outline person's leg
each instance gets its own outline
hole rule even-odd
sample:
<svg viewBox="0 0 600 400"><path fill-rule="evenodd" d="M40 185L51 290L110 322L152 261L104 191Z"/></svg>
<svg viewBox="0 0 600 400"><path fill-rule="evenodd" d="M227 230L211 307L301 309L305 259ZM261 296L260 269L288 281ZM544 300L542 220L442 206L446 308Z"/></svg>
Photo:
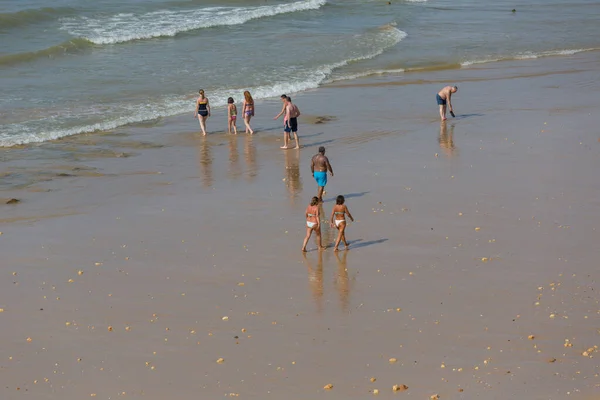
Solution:
<svg viewBox="0 0 600 400"><path fill-rule="evenodd" d="M334 251L338 251L338 248L339 244L341 241L344 233L345 223L341 223L336 227L338 230L338 235L335 243L334 250Z"/></svg>
<svg viewBox="0 0 600 400"><path fill-rule="evenodd" d="M284 129L284 134L283 139L284 137L284 142L283 146L279 147L282 149L287 149L288 147L288 139L287 124L286 127Z"/></svg>
<svg viewBox="0 0 600 400"><path fill-rule="evenodd" d="M348 248L348 243L346 239L345 232L346 227L346 223L341 223L343 224L340 224L341 237L342 241L343 242L346 249Z"/></svg>
<svg viewBox="0 0 600 400"><path fill-rule="evenodd" d="M306 230L306 235L303 244L302 251L305 252L306 252L306 247L309 240L311 236L312 232L313 229L307 227Z"/></svg>
<svg viewBox="0 0 600 400"><path fill-rule="evenodd" d="M237 130L237 126L236 125L237 119L233 119L232 121L232 125L234 130L234 134L236 135L238 134Z"/></svg>
<svg viewBox="0 0 600 400"><path fill-rule="evenodd" d="M252 117L252 115L248 115L247 118L247 126L250 133L250 134L254 134L254 132L251 127L250 125L250 121Z"/></svg>
<svg viewBox="0 0 600 400"><path fill-rule="evenodd" d="M320 224L319 226L316 230L315 228L316 234L316 238L318 246L318 247L320 250L325 249L322 244L322 237L321 233Z"/></svg>
<svg viewBox="0 0 600 400"><path fill-rule="evenodd" d="M295 149L300 149L299 140L297 133L298 132L293 132L296 145Z"/></svg>
<svg viewBox="0 0 600 400"><path fill-rule="evenodd" d="M228 121L228 134L231 134L232 122L231 118L229 118Z"/></svg>
<svg viewBox="0 0 600 400"><path fill-rule="evenodd" d="M322 199L323 195L324 187L320 186L318 188L318 194L317 198L318 197L320 202L323 202L323 197Z"/></svg>
<svg viewBox="0 0 600 400"><path fill-rule="evenodd" d="M202 133L203 131L204 133L202 118L198 113L197 117L199 122L199 125Z"/></svg>
<svg viewBox="0 0 600 400"><path fill-rule="evenodd" d="M205 123L206 117L199 115L200 126L202 131L203 135L206 135L206 121Z"/></svg>
<svg viewBox="0 0 600 400"><path fill-rule="evenodd" d="M248 115L244 113L243 118L244 123L246 128L245 131L246 134L250 133L249 132L249 127L250 129L249 122L249 117Z"/></svg>

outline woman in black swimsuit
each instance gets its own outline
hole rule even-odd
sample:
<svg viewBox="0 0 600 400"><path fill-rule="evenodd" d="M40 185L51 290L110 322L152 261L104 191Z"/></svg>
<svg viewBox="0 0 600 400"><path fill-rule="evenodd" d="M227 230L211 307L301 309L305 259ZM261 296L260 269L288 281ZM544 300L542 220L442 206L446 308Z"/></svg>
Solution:
<svg viewBox="0 0 600 400"><path fill-rule="evenodd" d="M196 103L196 110L194 115L198 118L199 122L203 135L206 135L206 120L210 115L210 108L209 101L207 97L205 97L204 90L200 89L199 92L199 96Z"/></svg>

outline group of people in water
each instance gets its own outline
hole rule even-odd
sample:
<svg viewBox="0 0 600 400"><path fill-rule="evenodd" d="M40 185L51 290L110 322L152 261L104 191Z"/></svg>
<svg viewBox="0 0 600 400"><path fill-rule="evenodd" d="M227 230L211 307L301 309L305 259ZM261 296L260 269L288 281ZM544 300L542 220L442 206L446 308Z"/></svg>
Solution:
<svg viewBox="0 0 600 400"><path fill-rule="evenodd" d="M281 111L274 119L276 120L283 115L284 117L284 145L280 147L283 149L290 149L289 144L293 137L295 141L295 150L300 148L298 133L298 123L297 119L301 114L299 108L294 104L289 96L282 94L281 99L283 106ZM211 115L210 103L203 89L200 89L195 108L194 117L198 119L202 134L206 136L206 121ZM246 128L245 133L255 134L249 122L255 114L255 104L250 92L246 90L243 94L244 98L242 105L242 110L243 120ZM237 116L238 112L237 107L233 98L229 97L227 101L227 129L229 134L233 133L237 135Z"/></svg>
<svg viewBox="0 0 600 400"><path fill-rule="evenodd" d="M325 148L321 145L318 152L311 160L311 172L318 186L317 196L312 197L311 201L305 212L306 226L306 235L303 242L302 251L307 252L306 247L314 231L319 251L326 248L322 245L321 228L321 213L324 190L327 183L327 174L334 175L329 159L325 155ZM283 94L280 98L283 104L281 112L274 119L284 116L284 143L281 149L290 149L289 144L293 137L295 141L295 150L300 148L298 136L298 123L297 119L300 115L300 110L287 95ZM344 248L348 249L349 244L346 239L345 232L347 223L346 216L353 222L354 219L345 203L345 197L339 194L336 198L336 204L333 208L330 219L331 227L338 229L338 235L334 245L334 251L338 251L340 242L344 242ZM440 119L445 122L447 109L454 118L454 114L451 99L452 95L458 91L458 86L446 86L437 93L436 101L439 106ZM209 101L201 88L196 104L195 116L197 116L203 135L206 135L206 120L211 114ZM246 129L245 133L255 134L249 123L255 112L254 101L249 91L244 91L244 99L242 105L242 112ZM237 118L237 108L233 98L229 96L227 104L228 133L237 134L236 122Z"/></svg>
<svg viewBox="0 0 600 400"><path fill-rule="evenodd" d="M200 89L198 98L196 101L196 108L193 116L198 119L203 136L207 134L206 129L206 121L211 115L211 109L209 100L205 95L204 89ZM254 101L249 91L243 91L244 99L242 105L242 110L243 120L246 128L245 133L255 134L250 125L250 121L254 114ZM234 134L237 134L237 128L236 124L237 120L237 108L233 98L229 96L227 103L228 103L227 110L228 133L234 132Z"/></svg>

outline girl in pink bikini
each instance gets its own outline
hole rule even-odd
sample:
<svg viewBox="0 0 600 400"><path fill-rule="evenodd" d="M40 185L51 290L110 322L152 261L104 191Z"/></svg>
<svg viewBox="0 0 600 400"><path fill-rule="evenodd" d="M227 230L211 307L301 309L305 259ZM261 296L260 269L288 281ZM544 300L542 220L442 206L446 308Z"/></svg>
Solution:
<svg viewBox="0 0 600 400"><path fill-rule="evenodd" d="M302 252L307 252L306 247L309 240L311 236L313 231L315 231L319 250L324 249L322 245L321 237L320 220L320 213L318 205L320 200L316 196L311 199L311 204L307 207L305 214L306 222L306 235L303 243Z"/></svg>
<svg viewBox="0 0 600 400"><path fill-rule="evenodd" d="M243 116L246 129L245 133L253 134L254 132L250 125L250 121L253 116L255 112L254 105L254 101L249 91L244 91L244 99L242 107Z"/></svg>

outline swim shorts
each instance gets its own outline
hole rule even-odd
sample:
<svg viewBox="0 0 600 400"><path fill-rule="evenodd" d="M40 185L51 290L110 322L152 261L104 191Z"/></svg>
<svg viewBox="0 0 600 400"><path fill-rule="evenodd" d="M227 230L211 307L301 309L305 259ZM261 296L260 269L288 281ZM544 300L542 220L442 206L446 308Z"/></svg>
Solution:
<svg viewBox="0 0 600 400"><path fill-rule="evenodd" d="M440 105L446 105L446 100L441 98L439 94L436 95L437 104Z"/></svg>
<svg viewBox="0 0 600 400"><path fill-rule="evenodd" d="M319 187L325 187L327 183L327 172L325 171L315 171L313 175Z"/></svg>
<svg viewBox="0 0 600 400"><path fill-rule="evenodd" d="M297 118L290 118L288 122L287 120L284 126L284 131L288 133L293 132L297 132L298 128Z"/></svg>

